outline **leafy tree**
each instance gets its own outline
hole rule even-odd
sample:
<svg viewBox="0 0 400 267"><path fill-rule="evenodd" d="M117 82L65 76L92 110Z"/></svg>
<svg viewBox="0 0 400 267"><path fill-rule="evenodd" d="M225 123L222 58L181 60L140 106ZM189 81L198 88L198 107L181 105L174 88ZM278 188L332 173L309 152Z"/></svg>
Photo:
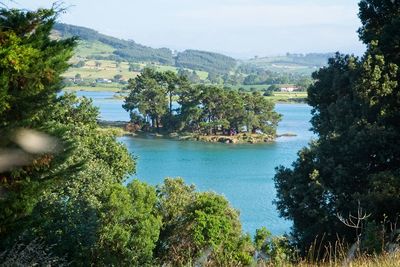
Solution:
<svg viewBox="0 0 400 267"><path fill-rule="evenodd" d="M156 73L153 69L145 68L142 73L133 81L135 82L131 81L128 87L131 91L130 95L125 99L125 103L123 106L127 111L131 112L137 109L144 117L146 121L149 119L152 127L156 127L158 131L159 130L161 118L167 111L168 102L166 96L166 89L159 84L156 78Z"/></svg>
<svg viewBox="0 0 400 267"><path fill-rule="evenodd" d="M114 74L113 80L117 82L121 80L123 77L121 74L116 74L115 76Z"/></svg>
<svg viewBox="0 0 400 267"><path fill-rule="evenodd" d="M280 91L280 87L278 85L274 84L273 84L268 88L270 91L274 91L275 92L276 91Z"/></svg>
<svg viewBox="0 0 400 267"><path fill-rule="evenodd" d="M296 84L296 87L301 91L306 91L308 88L312 83L312 79L310 78L304 78L300 79Z"/></svg>
<svg viewBox="0 0 400 267"><path fill-rule="evenodd" d="M162 262L177 265L183 265L192 263L222 265L230 265L234 264L245 265L249 264L252 259L251 255L252 249L251 243L247 237L242 235L240 223L237 211L231 208L226 199L213 193L196 193L194 187L185 185L182 179L166 179L163 185L158 188L159 201L159 209L163 218L163 227L161 231L158 246L158 257Z"/></svg>
<svg viewBox="0 0 400 267"><path fill-rule="evenodd" d="M270 101L265 98L258 92L252 92L254 93L244 95L245 114L245 124L248 130L254 133L258 130L260 130L264 133L274 135L277 125L281 118L281 115L273 111L275 105Z"/></svg>
<svg viewBox="0 0 400 267"><path fill-rule="evenodd" d="M244 78L237 72L235 72L235 73L231 75L227 73L223 75L222 79L223 79L224 84L229 85L233 85L233 86L241 84L244 82Z"/></svg>
<svg viewBox="0 0 400 267"><path fill-rule="evenodd" d="M0 143L3 148L12 149L18 152L21 159L22 149L15 144L14 139L16 129L23 127L42 129L46 128L44 124L47 107L51 105L60 89L62 79L60 75L68 68L67 60L71 57L75 43L74 39L54 41L49 38L49 34L57 14L54 10L43 10L23 12L18 10L10 10L1 8L0 13L0 68L0 133L2 137ZM42 153L35 155L23 154L33 166L9 170L0 169L0 190L2 194L0 202L0 251L7 245L8 239L19 230L16 222L25 218L31 211L37 202L41 193L47 189L50 184L56 181L55 177L56 171L49 172L56 162L64 161L67 153L67 147L64 155L57 155L53 153Z"/></svg>
<svg viewBox="0 0 400 267"><path fill-rule="evenodd" d="M200 104L202 107L202 121L207 123L211 123L223 119L223 110L221 107L223 106L226 99L225 96L225 92L222 88L215 86L202 86L202 92L200 100ZM209 133L211 134L217 130L215 126L208 128L210 129ZM212 124L216 126L219 124Z"/></svg>
<svg viewBox="0 0 400 267"><path fill-rule="evenodd" d="M399 119L399 85L398 50L387 34L399 42L398 15L400 11L400 4L396 1L372 1L366 0L360 2L360 16L363 26L359 31L360 37L369 48L361 60L351 56L337 55L329 61L329 65L313 74L315 82L308 90L308 102L313 108L312 126L314 131L320 137L308 147L299 152L299 157L293 164L293 169L279 167L275 179L278 195L277 206L282 216L293 220L294 224L292 234L297 244L304 252L317 237L324 237L324 242L336 240L338 236L352 242L357 238L354 232L344 226L337 218L337 214L347 217L351 214L356 214L360 205L369 215L372 222L379 223L386 217L388 221L395 221L400 213L399 182L400 150L398 117Z"/></svg>
<svg viewBox="0 0 400 267"><path fill-rule="evenodd" d="M50 171L61 170L67 170L66 173L58 171L59 176L57 182L48 187L41 195L29 216L18 224L23 229L31 229L30 233L25 238L28 243L30 239L41 238L48 246L52 246L55 255L66 256L70 262L79 263L94 263L96 258L101 259L102 255L96 253L99 249L99 231L104 228L106 223L101 215L101 211L112 199L106 197L110 194L115 194L110 189L116 189L126 178L128 174L134 172L134 162L124 146L115 141L115 136L97 129L97 121L98 112L86 98L80 99L71 94L64 94L50 108L53 112L48 114L46 121L49 129L54 129L54 134L62 130L60 138L66 143L72 144L72 150L67 160L56 166Z"/></svg>
<svg viewBox="0 0 400 267"><path fill-rule="evenodd" d="M269 88L264 90L263 96L273 96L273 90L272 90Z"/></svg>
<svg viewBox="0 0 400 267"><path fill-rule="evenodd" d="M292 259L289 258L293 256L293 252L291 248L287 238L283 236L274 236L264 227L256 230L256 233L254 237L254 243L259 255L258 257L263 261L279 266L283 265Z"/></svg>
<svg viewBox="0 0 400 267"><path fill-rule="evenodd" d="M191 71L187 69L181 68L179 68L178 71L178 76L183 77L184 77L192 83L197 84L201 82L201 79L199 75L198 75L196 71Z"/></svg>
<svg viewBox="0 0 400 267"><path fill-rule="evenodd" d="M1 33L0 40L1 44L0 51L0 129L15 127L32 126L41 119L39 113L54 99L56 92L60 91L62 79L60 74L67 70L69 66L67 62L72 55L75 44L75 39L69 39L54 41L49 38L49 33L57 15L55 11L41 9L36 12L21 12L17 10L10 10L1 8L0 11L0 29Z"/></svg>
<svg viewBox="0 0 400 267"><path fill-rule="evenodd" d="M178 86L179 78L175 73L171 71L164 72L166 73L159 72L156 74L156 78L159 83L163 86L164 86L168 95L169 113L171 115L172 115L173 109L172 110L173 97L177 95L179 90Z"/></svg>
<svg viewBox="0 0 400 267"><path fill-rule="evenodd" d="M156 203L156 194L154 188L136 180L126 187L117 184L117 188L110 190L110 194L101 211L101 215L102 225L99 231L99 256L102 257L101 263L108 265L121 265L142 266L152 264L153 258L153 250L159 235L159 231L161 224L161 218L157 214L155 207Z"/></svg>
<svg viewBox="0 0 400 267"><path fill-rule="evenodd" d="M178 104L180 105L180 113L179 115L180 119L184 125L184 130L195 131L199 130L199 124L201 120L202 112L202 108L200 105L202 91L203 85L197 86L187 86L185 90L181 90L179 94Z"/></svg>
<svg viewBox="0 0 400 267"><path fill-rule="evenodd" d="M140 72L142 69L140 65L141 64L133 63L129 63L129 71L132 72Z"/></svg>
<svg viewBox="0 0 400 267"><path fill-rule="evenodd" d="M154 70L146 68L144 72L134 80L130 80L131 93L126 99L123 107L130 112L135 123L141 121L140 116L151 119L151 125L159 130L159 125L157 122L161 119L163 130L168 132L185 130L193 132L199 132L205 134L212 134L232 132L239 132L243 126L247 126L249 130L254 133L258 130L266 134L274 136L280 117L274 110L274 104L266 99L259 93L247 94L212 85L191 85L185 76L178 76L172 72L158 72ZM180 108L173 109L172 104L175 98ZM167 102L168 102L170 107L166 108Z"/></svg>
<svg viewBox="0 0 400 267"><path fill-rule="evenodd" d="M124 145L117 143L113 134L97 129L98 109L92 106L90 101L84 98L80 99L71 94L56 95L61 88L61 73L65 71L75 43L74 39L54 41L49 38L51 29L57 14L54 10L23 11L2 9L0 19L2 44L0 52L3 56L0 63L1 77L1 131L10 133L17 127L27 127L36 129L58 138L58 142L63 144L58 152L33 155L29 166L14 168L1 173L0 190L2 194L0 201L0 252L17 242L27 246L36 240L54 255L76 265L105 265L109 264L122 265L143 265L152 263L152 252L160 229L160 218L155 210L156 196L154 189L136 181L126 187L121 184L135 169L134 161ZM16 144L12 143L13 137L1 145L17 150ZM37 262L41 259L32 259Z"/></svg>

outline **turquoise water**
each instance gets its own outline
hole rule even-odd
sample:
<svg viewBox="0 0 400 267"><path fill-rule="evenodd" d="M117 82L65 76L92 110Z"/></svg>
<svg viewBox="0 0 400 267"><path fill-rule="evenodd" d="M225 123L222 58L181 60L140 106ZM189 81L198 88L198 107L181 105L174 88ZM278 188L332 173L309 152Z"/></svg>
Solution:
<svg viewBox="0 0 400 267"><path fill-rule="evenodd" d="M275 207L272 203L275 197L275 192L273 178L276 166L281 165L288 166L296 159L297 151L307 144L313 135L310 131L310 107L304 104L276 104L276 110L283 115L283 119L278 128L278 133L292 132L298 135L294 137L279 137L276 142L270 144L242 145L206 143L186 141L178 141L154 137L144 138L124 137L120 139L134 155L138 157L135 177L154 185L161 183L165 177L183 177L187 183L194 183L200 191L210 190L226 196L233 206L240 211L242 224L245 231L253 234L258 227L265 226L274 234L282 234L290 230L291 222L279 217ZM100 108L102 120L128 120L129 116L121 107L122 101L111 99L113 94L108 92L81 92L77 94L93 98L94 104Z"/></svg>

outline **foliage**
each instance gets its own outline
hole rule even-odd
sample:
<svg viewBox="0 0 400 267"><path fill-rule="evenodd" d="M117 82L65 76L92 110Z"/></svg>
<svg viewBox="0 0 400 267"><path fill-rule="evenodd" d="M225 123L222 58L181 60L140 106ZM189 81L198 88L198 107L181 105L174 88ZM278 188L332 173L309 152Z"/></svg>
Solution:
<svg viewBox="0 0 400 267"><path fill-rule="evenodd" d="M44 127L44 119L47 107L51 105L60 89L61 78L60 74L68 68L67 60L71 57L75 42L74 38L61 41L51 41L48 35L57 15L55 11L41 9L35 12L23 12L16 10L0 9L0 74L0 122L1 148L9 150L10 156L12 151L16 151L20 157L25 157L33 166L10 170L1 170L0 177L0 189L1 193L0 204L0 250L4 248L4 244L7 236L13 233L13 229L18 229L15 223L28 215L36 204L41 193L52 181L55 177L56 171L48 172L57 163L63 161L68 153L67 146L64 155L57 155L53 153L41 153L33 155L16 144L14 136L20 127Z"/></svg>
<svg viewBox="0 0 400 267"><path fill-rule="evenodd" d="M0 257L10 264L20 264L29 259L29 264L59 264L109 266L152 266L156 262L194 262L202 255L206 255L205 260L220 265L242 265L250 263L252 247L249 237L242 234L238 214L229 204L226 199L213 193L196 193L193 187L184 185L182 180L167 180L156 192L154 188L136 180L124 186L125 181L135 170L135 163L125 146L117 142L112 132L100 130L97 125L98 109L92 106L91 100L66 93L57 95L60 89L60 75L65 69L74 44L74 40L50 41L49 36L57 12L50 10L40 10L36 12L13 10L4 10L1 17L1 26L8 25L3 37L6 45L1 47L1 53L6 56L2 62L2 106L1 130L9 132L9 138L0 145L24 153L29 153L29 162L23 167L18 166L1 173L0 198L1 215L0 228ZM172 72L159 73L145 68L143 75L131 83L141 93L137 109L157 121L173 115L172 99L190 87L188 81ZM13 135L15 127L29 127L41 132L39 136L58 140L55 149L45 153L35 153L27 151ZM51 76L41 77L42 71L31 59L38 59L38 66L46 65L54 71ZM171 252L171 247L188 248L175 252ZM7 43L10 36L19 42ZM27 109L23 112L19 110L23 103ZM39 250L32 253L30 247ZM15 250L9 248L17 243ZM16 59L25 56L25 61ZM30 98L36 103L27 103Z"/></svg>
<svg viewBox="0 0 400 267"><path fill-rule="evenodd" d="M110 190L111 194L108 197L107 203L102 209L101 214L102 226L99 232L99 257L102 257L101 262L106 265L121 265L142 266L153 263L153 250L158 237L161 224L160 217L157 215L155 207L156 201L156 196L154 188L136 180L126 188L119 184L116 189ZM92 263L99 259L93 259Z"/></svg>
<svg viewBox="0 0 400 267"><path fill-rule="evenodd" d="M282 236L274 236L264 227L256 230L256 233L254 237L254 243L257 250L260 256L259 257L261 260L276 265L281 265L290 261L294 254L287 238Z"/></svg>
<svg viewBox="0 0 400 267"><path fill-rule="evenodd" d="M210 83L215 84L221 84L223 83L223 79L222 79L221 75L217 74L219 73L211 72L211 70L208 74L207 79Z"/></svg>
<svg viewBox="0 0 400 267"><path fill-rule="evenodd" d="M165 48L155 49L135 43L134 41L127 41L101 34L94 30L88 28L77 26L60 23L56 23L54 28L61 36L66 37L77 36L82 40L89 41L93 42L98 41L104 44L106 44L114 48L113 54L117 57L113 58L114 59L120 58L129 61L151 61L158 62L162 64L167 64L172 65L173 63L172 53L170 49ZM94 59L109 59L108 57L104 58L99 56Z"/></svg>
<svg viewBox="0 0 400 267"><path fill-rule="evenodd" d="M157 247L157 255L161 262L168 263L179 266L196 263L201 265L208 264L223 266L235 264L242 265L248 265L251 261L252 244L248 237L241 234L241 229L238 212L231 208L226 199L213 193L196 193L194 186L185 185L182 179L172 179L168 178L164 182L157 190L159 198L159 209L163 219L163 225Z"/></svg>
<svg viewBox="0 0 400 267"><path fill-rule="evenodd" d="M145 68L141 74L133 80L131 78L128 88L132 90L129 95L125 100L124 109L133 113L137 111L142 115L145 123L157 128L158 131L162 123L165 124L165 120L161 121L162 118L171 119L173 111L173 97L176 96L180 85L184 84L184 78L178 77L175 73L168 71L164 73L155 71L154 69L149 68ZM170 114L167 118L163 116L168 113Z"/></svg>
<svg viewBox="0 0 400 267"><path fill-rule="evenodd" d="M134 164L125 147L115 141L115 137L109 133L97 130L97 108L91 107L91 100L77 98L71 94L65 94L59 98L51 108L54 113L49 113L46 119L46 125L53 130L62 129L62 134L59 138L65 142L72 144L71 154L66 161L58 165L56 169L70 170L72 166L80 166L65 173L61 172L58 182L53 184L41 195L40 200L35 206L30 215L23 222L23 226L31 228L31 233L25 239L40 238L50 245L54 245L53 251L58 255L67 255L70 262L91 262L95 259L102 260L101 255L95 253L99 250L99 231L105 227L107 221L102 218L101 211L116 199L106 197L115 193L108 190L115 189L124 181L127 174L134 171ZM120 257L121 263L127 259ZM123 197L122 193L117 195Z"/></svg>
<svg viewBox="0 0 400 267"><path fill-rule="evenodd" d="M340 223L336 214L346 216L357 213L358 202L370 216L371 223L379 223L385 218L394 223L400 213L399 182L400 173L399 112L399 70L398 47L392 43L399 41L399 26L398 15L400 11L399 1L365 1L360 2L360 16L363 27L359 30L360 38L367 44L368 49L363 58L359 59L352 56L337 55L329 61L329 65L313 74L315 82L308 90L308 102L313 108L312 124L314 132L318 134L319 139L302 150L292 169L279 167L275 179L278 195L277 206L282 216L293 220L294 224L292 233L296 243L304 252L316 237L320 239L324 236L324 242L334 241L338 237L352 243L356 238L355 233Z"/></svg>
<svg viewBox="0 0 400 267"><path fill-rule="evenodd" d="M254 71L249 73L243 80L243 85L261 85L265 84L265 85L288 84L293 84L302 83L310 79L308 75L292 73L288 73L276 72L268 70L259 69L255 69Z"/></svg>
<svg viewBox="0 0 400 267"><path fill-rule="evenodd" d="M144 119L145 125L149 125L159 131L161 124L164 131L188 131L212 134L234 132L238 133L244 127L254 133L258 130L271 136L275 134L277 124L281 116L274 111L274 104L258 93L249 94L236 91L229 91L213 85L191 85L185 76L178 76L172 72L158 72L147 68L134 80L130 80L130 94L125 100L124 108L131 113L135 122L140 122L140 115ZM173 108L174 98L179 107Z"/></svg>
<svg viewBox="0 0 400 267"><path fill-rule="evenodd" d="M201 70L209 72L226 73L233 69L236 65L236 60L230 57L221 54L209 52L194 50L186 50L177 54L176 61L176 66L182 68L187 68L195 70Z"/></svg>
<svg viewBox="0 0 400 267"><path fill-rule="evenodd" d="M60 90L61 79L60 74L66 70L69 66L67 60L72 56L72 52L75 45L75 39L67 39L60 41L52 41L48 35L56 17L55 11L49 10L39 10L36 12L20 12L16 10L0 9L0 16L0 59L0 126L1 128L31 125L40 120L40 111L44 109L54 97L56 92Z"/></svg>
<svg viewBox="0 0 400 267"><path fill-rule="evenodd" d="M116 141L114 136L108 132L100 131L97 126L98 109L92 106L90 100L84 98L80 99L72 94L64 94L57 97L57 93L61 88L61 73L66 70L75 43L74 39L52 41L49 37L57 12L53 10L23 11L2 9L0 19L2 45L0 49L2 55L1 66L1 131L10 133L9 138L0 145L26 153L30 152L17 147L13 132L16 127L26 127L33 128L57 138L60 148L52 153L29 155L30 162L24 167L18 167L1 173L0 190L1 194L0 251L4 251L14 244L21 244L20 248L29 247L37 239L43 247L43 253L32 254L31 263L58 257L76 265L124 265L140 265L151 264L153 258L152 252L159 234L160 218L155 209L156 197L154 188L136 181L125 187L122 184L129 175L134 172L135 166L133 159L124 146Z"/></svg>
<svg viewBox="0 0 400 267"><path fill-rule="evenodd" d="M201 80L199 76L196 72L197 71L191 71L186 69L180 68L179 67L177 75L181 77L185 77L192 83L196 83L194 84L200 83Z"/></svg>

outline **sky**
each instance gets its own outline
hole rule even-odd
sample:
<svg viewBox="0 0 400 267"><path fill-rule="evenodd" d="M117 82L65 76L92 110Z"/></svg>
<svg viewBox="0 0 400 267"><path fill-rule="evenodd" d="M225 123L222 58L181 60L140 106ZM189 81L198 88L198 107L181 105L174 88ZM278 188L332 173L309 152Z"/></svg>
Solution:
<svg viewBox="0 0 400 267"><path fill-rule="evenodd" d="M248 58L256 56L262 56L281 55L286 53L335 52L362 54L365 49L359 39L356 31L360 26L360 22L357 16L358 10L358 0L111 0L63 0L64 4L67 8L67 12L59 17L60 22L92 28L101 33L124 39L131 39L141 44L153 47L167 47L174 50L197 49L224 53L237 58ZM39 7L50 7L53 1L39 0L16 0L12 3L5 1L9 7L28 9L35 9Z"/></svg>

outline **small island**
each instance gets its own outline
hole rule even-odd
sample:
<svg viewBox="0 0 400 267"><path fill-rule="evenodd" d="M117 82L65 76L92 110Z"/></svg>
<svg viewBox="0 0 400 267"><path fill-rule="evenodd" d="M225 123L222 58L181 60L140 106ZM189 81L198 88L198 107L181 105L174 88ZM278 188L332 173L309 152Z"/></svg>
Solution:
<svg viewBox="0 0 400 267"><path fill-rule="evenodd" d="M274 103L268 100L260 92L243 92L213 85L192 84L186 76L181 76L171 71L159 72L151 68L145 68L141 74L134 79L130 79L128 84L129 94L125 99L123 107L130 114L131 122L125 126L125 130L134 133L141 133L174 137L182 139L196 140L210 142L235 143L249 143L272 142L276 137L276 128L282 116L274 111Z"/></svg>

